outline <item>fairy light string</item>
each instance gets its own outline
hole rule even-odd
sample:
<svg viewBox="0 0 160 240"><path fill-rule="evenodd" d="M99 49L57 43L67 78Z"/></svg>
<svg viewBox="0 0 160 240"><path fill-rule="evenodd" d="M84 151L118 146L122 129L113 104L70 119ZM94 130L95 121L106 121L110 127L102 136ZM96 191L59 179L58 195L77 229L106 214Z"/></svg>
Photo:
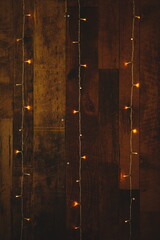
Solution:
<svg viewBox="0 0 160 240"><path fill-rule="evenodd" d="M139 87L139 83L135 83L134 74L134 63L135 45L135 19L139 19L140 21L140 16L136 16L135 13L135 0L132 0L132 13L133 15L132 20L132 24L131 43L131 59L130 61L125 63L125 66L129 66L127 65L131 64L131 83L130 102L130 106L125 106L124 109L130 109L130 145L130 149L129 168L129 174L124 176L129 177L129 191L130 196L129 213L129 219L124 221L126 222L124 223L129 223L129 240L133 239L132 238L132 204L135 199L133 196L132 183L132 171L133 155L137 155L138 153L133 151L133 134L139 133L137 129L133 129L133 106L134 88L137 87L137 88Z"/></svg>

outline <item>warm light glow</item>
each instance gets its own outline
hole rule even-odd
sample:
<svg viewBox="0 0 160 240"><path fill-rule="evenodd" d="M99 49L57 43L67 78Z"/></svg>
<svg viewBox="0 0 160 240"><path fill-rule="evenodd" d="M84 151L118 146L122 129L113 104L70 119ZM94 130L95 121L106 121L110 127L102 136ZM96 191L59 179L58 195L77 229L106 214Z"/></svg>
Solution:
<svg viewBox="0 0 160 240"><path fill-rule="evenodd" d="M74 44L80 43L77 41L72 41L73 45Z"/></svg>
<svg viewBox="0 0 160 240"><path fill-rule="evenodd" d="M132 108L128 106L124 106L125 111L126 110Z"/></svg>
<svg viewBox="0 0 160 240"><path fill-rule="evenodd" d="M24 15L27 17L31 17L31 14L29 13Z"/></svg>
<svg viewBox="0 0 160 240"><path fill-rule="evenodd" d="M85 67L86 69L87 65L88 64L81 64L81 67Z"/></svg>
<svg viewBox="0 0 160 240"><path fill-rule="evenodd" d="M19 132L23 131L21 130L23 129L19 129Z"/></svg>
<svg viewBox="0 0 160 240"><path fill-rule="evenodd" d="M131 221L129 220L125 220L125 223L129 223Z"/></svg>
<svg viewBox="0 0 160 240"><path fill-rule="evenodd" d="M134 84L132 85L138 88L140 87L140 83L135 83L137 84Z"/></svg>
<svg viewBox="0 0 160 240"><path fill-rule="evenodd" d="M17 38L16 41L17 42L21 41L23 39L21 38Z"/></svg>
<svg viewBox="0 0 160 240"><path fill-rule="evenodd" d="M132 129L132 131L134 134L138 133L138 130L136 129Z"/></svg>
<svg viewBox="0 0 160 240"><path fill-rule="evenodd" d="M31 61L33 60L29 59L25 61L26 63L31 64L33 62Z"/></svg>
<svg viewBox="0 0 160 240"><path fill-rule="evenodd" d="M80 111L74 110L73 109L72 113L75 114L79 112Z"/></svg>
<svg viewBox="0 0 160 240"><path fill-rule="evenodd" d="M28 109L26 110L31 110L31 106L27 105L29 106L24 106L24 108Z"/></svg>
<svg viewBox="0 0 160 240"><path fill-rule="evenodd" d="M133 39L135 38L131 37L131 41L135 40Z"/></svg>
<svg viewBox="0 0 160 240"><path fill-rule="evenodd" d="M19 198L21 197L21 195L17 195L14 197Z"/></svg>
<svg viewBox="0 0 160 240"><path fill-rule="evenodd" d="M22 175L26 176L30 176L30 174L29 173L25 173Z"/></svg>
<svg viewBox="0 0 160 240"><path fill-rule="evenodd" d="M15 153L17 154L22 152L20 150L16 150Z"/></svg>
<svg viewBox="0 0 160 240"><path fill-rule="evenodd" d="M16 86L21 86L22 84L21 83L17 83Z"/></svg>
<svg viewBox="0 0 160 240"><path fill-rule="evenodd" d="M30 220L31 222L31 218L24 218L25 220L29 222Z"/></svg>
<svg viewBox="0 0 160 240"><path fill-rule="evenodd" d="M135 199L137 198L132 198L133 201L137 200Z"/></svg>
<svg viewBox="0 0 160 240"><path fill-rule="evenodd" d="M131 154L138 155L138 152L131 152L133 153Z"/></svg>
<svg viewBox="0 0 160 240"><path fill-rule="evenodd" d="M76 201L73 201L72 206L74 207L76 207L80 204Z"/></svg>
<svg viewBox="0 0 160 240"><path fill-rule="evenodd" d="M141 19L141 17L139 16L134 16L136 17L134 18Z"/></svg>
<svg viewBox="0 0 160 240"><path fill-rule="evenodd" d="M80 228L77 226L73 226L73 230L74 229L76 230Z"/></svg>
<svg viewBox="0 0 160 240"><path fill-rule="evenodd" d="M71 162L67 162L67 165L71 164L69 163Z"/></svg>
<svg viewBox="0 0 160 240"><path fill-rule="evenodd" d="M132 63L130 62L124 62L124 66L127 66Z"/></svg>
<svg viewBox="0 0 160 240"><path fill-rule="evenodd" d="M80 181L81 180L76 180L76 183L79 183Z"/></svg>
<svg viewBox="0 0 160 240"><path fill-rule="evenodd" d="M87 159L87 156L85 155L81 157L83 159Z"/></svg>
<svg viewBox="0 0 160 240"><path fill-rule="evenodd" d="M84 21L88 21L87 20L86 18L80 18L80 20Z"/></svg>

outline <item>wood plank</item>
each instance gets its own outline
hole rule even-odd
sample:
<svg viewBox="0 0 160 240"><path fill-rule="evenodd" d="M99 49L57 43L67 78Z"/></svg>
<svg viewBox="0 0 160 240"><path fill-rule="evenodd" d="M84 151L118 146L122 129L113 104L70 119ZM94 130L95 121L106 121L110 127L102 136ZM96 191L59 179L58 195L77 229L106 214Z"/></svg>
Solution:
<svg viewBox="0 0 160 240"><path fill-rule="evenodd" d="M64 152L65 146L65 81L65 20L64 15L65 11L64 6L64 1L44 1L35 1L35 28L34 37L35 41L34 64L34 142L34 148L33 195L33 213L32 215L34 224L33 235L33 239L45 239L47 235L47 239L65 239L65 156Z"/></svg>
<svg viewBox="0 0 160 240"><path fill-rule="evenodd" d="M159 24L160 4L158 0L151 1L141 1L141 12L142 18L140 32L141 47L140 50L141 53L140 58L140 69L141 67L140 76L141 81L140 102L141 106L140 113L140 127L141 131L140 140L140 175L141 197L141 210L140 214L141 218L141 239L160 239L159 226L158 224L160 216L160 180L159 176L160 172L159 153L160 140L159 133L159 126L160 122L159 117L160 112L159 107L159 103L160 99L159 94L160 87L159 80L159 51L160 37Z"/></svg>
<svg viewBox="0 0 160 240"><path fill-rule="evenodd" d="M99 19L98 17L99 23L99 29L98 50L98 60L99 68L102 69L115 68L119 68L119 0L114 1L110 0L105 1L103 0L99 0Z"/></svg>

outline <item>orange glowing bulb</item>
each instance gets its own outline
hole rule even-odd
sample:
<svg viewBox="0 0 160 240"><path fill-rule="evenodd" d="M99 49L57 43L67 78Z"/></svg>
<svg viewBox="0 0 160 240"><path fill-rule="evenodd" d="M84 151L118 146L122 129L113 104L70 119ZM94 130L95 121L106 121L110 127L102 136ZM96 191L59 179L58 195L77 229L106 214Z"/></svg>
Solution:
<svg viewBox="0 0 160 240"><path fill-rule="evenodd" d="M139 16L134 16L136 17L134 18L141 19L141 17Z"/></svg>
<svg viewBox="0 0 160 240"><path fill-rule="evenodd" d="M27 110L31 110L31 106L28 105L28 106L23 107L27 109Z"/></svg>
<svg viewBox="0 0 160 240"><path fill-rule="evenodd" d="M85 155L81 157L83 159L87 159L87 156Z"/></svg>
<svg viewBox="0 0 160 240"><path fill-rule="evenodd" d="M31 17L31 14L29 13L28 14L24 14L26 15L24 16Z"/></svg>
<svg viewBox="0 0 160 240"><path fill-rule="evenodd" d="M21 195L17 195L14 197L19 198L21 197Z"/></svg>
<svg viewBox="0 0 160 240"><path fill-rule="evenodd" d="M24 218L25 220L29 222L30 220L31 222L31 218Z"/></svg>
<svg viewBox="0 0 160 240"><path fill-rule="evenodd" d="M77 41L72 41L73 45L74 44L80 43Z"/></svg>
<svg viewBox="0 0 160 240"><path fill-rule="evenodd" d="M20 150L16 150L15 153L17 154L22 152Z"/></svg>
<svg viewBox="0 0 160 240"><path fill-rule="evenodd" d="M137 129L133 129L132 131L134 134L138 133L138 130Z"/></svg>
<svg viewBox="0 0 160 240"><path fill-rule="evenodd" d="M127 66L132 63L130 62L124 62L124 66Z"/></svg>
<svg viewBox="0 0 160 240"><path fill-rule="evenodd" d="M75 207L76 207L80 204L76 201L73 201L73 202L72 206Z"/></svg>
<svg viewBox="0 0 160 240"><path fill-rule="evenodd" d="M29 59L25 61L26 63L31 64L33 62L31 61L33 60Z"/></svg>
<svg viewBox="0 0 160 240"><path fill-rule="evenodd" d="M17 42L21 41L23 39L21 38L17 38L16 41Z"/></svg>
<svg viewBox="0 0 160 240"><path fill-rule="evenodd" d="M131 108L128 106L124 106L125 111L126 110Z"/></svg>
<svg viewBox="0 0 160 240"><path fill-rule="evenodd" d="M74 110L73 109L72 113L75 114L79 112L80 111Z"/></svg>
<svg viewBox="0 0 160 240"><path fill-rule="evenodd" d="M134 84L135 87L139 88L140 87L140 83L138 83Z"/></svg>
<svg viewBox="0 0 160 240"><path fill-rule="evenodd" d="M87 65L88 64L81 64L81 67L85 67L86 69Z"/></svg>
<svg viewBox="0 0 160 240"><path fill-rule="evenodd" d="M80 20L84 21L88 21L87 20L86 18L80 18Z"/></svg>

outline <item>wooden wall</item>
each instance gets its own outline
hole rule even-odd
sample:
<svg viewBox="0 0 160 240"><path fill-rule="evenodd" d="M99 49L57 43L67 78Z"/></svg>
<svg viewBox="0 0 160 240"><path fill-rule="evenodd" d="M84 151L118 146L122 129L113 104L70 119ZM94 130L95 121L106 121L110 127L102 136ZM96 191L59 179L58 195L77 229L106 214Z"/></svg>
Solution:
<svg viewBox="0 0 160 240"><path fill-rule="evenodd" d="M77 182L79 175L79 149L78 115L73 115L72 110L78 108L78 45L71 42L77 40L78 32L78 1L68 0L67 9L65 1L55 0L25 0L25 13L31 13L31 18L26 18L25 27L25 59L32 59L32 64L26 64L24 77L25 91L25 104L32 107L31 111L25 110L24 127L24 171L31 174L24 177L24 217L31 218L30 222L24 221L23 234L23 240L57 239L80 240L80 231L74 227L79 225L79 206L72 208L73 201L79 201L79 186ZM129 130L130 125L129 112L123 109L124 105L128 105L130 101L131 66L124 67L124 62L131 59L132 1L127 0L81 0L81 17L87 18L87 22L81 22L81 59L83 64L87 64L87 68L82 68L82 154L88 157L82 160L82 240L112 240L129 239L129 224L124 223L129 216L129 183L127 179L121 179L121 173L127 173L129 168ZM160 37L159 24L160 4L158 0L136 0L136 15L141 15L141 20L135 19L135 81L140 83L140 89L134 89L133 125L138 129L138 133L134 138L134 148L139 154L134 156L133 163L133 195L136 199L133 204L132 227L132 239L146 240L159 239L160 200L159 131L159 51ZM0 239L9 240L20 240L21 222L21 199L14 197L20 193L21 187L22 167L21 154L16 155L15 150L21 148L21 138L22 96L21 86L15 86L22 81L22 42L16 42L16 38L21 38L22 30L22 0L2 0L0 4L2 10L0 20L0 147Z"/></svg>

